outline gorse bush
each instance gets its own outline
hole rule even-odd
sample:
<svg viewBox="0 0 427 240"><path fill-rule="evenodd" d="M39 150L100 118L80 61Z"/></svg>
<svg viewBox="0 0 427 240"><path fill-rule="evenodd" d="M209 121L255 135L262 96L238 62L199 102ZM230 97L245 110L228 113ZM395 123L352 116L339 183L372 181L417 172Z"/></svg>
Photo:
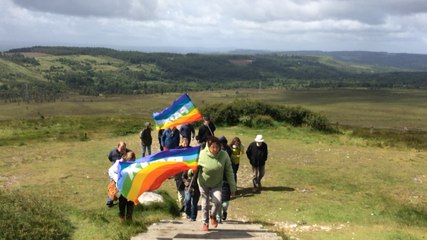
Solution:
<svg viewBox="0 0 427 240"><path fill-rule="evenodd" d="M0 191L0 239L9 239L13 240L22 239L70 239L73 229L71 223L55 204L43 198L17 191L10 192Z"/></svg>
<svg viewBox="0 0 427 240"><path fill-rule="evenodd" d="M277 105L265 104L259 101L241 100L236 100L229 104L217 103L219 104L209 104L201 108L204 115L209 115L218 125L231 126L241 124L248 127L258 128L259 127L271 127L275 125L275 122L289 124L293 126L307 126L315 130L326 132L335 132L335 130L327 118L303 108L299 107L292 107L281 105Z"/></svg>

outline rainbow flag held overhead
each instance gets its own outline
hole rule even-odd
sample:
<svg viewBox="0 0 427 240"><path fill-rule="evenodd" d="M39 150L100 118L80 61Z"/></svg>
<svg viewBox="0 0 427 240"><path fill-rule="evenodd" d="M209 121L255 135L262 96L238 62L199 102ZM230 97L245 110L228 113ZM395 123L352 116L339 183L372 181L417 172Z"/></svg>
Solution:
<svg viewBox="0 0 427 240"><path fill-rule="evenodd" d="M163 151L138 159L134 162L120 162L119 169L119 176L117 186L122 195L136 204L138 203L138 198L142 193L158 189L165 180L183 171L191 169L196 170L200 149L199 145L196 147L178 149L174 149Z"/></svg>
<svg viewBox="0 0 427 240"><path fill-rule="evenodd" d="M153 118L156 123L156 129L164 129L172 127L201 120L203 119L202 115L192 102L190 98L187 93L186 93L174 101L170 107L164 109L161 113L156 113L158 112L153 113Z"/></svg>

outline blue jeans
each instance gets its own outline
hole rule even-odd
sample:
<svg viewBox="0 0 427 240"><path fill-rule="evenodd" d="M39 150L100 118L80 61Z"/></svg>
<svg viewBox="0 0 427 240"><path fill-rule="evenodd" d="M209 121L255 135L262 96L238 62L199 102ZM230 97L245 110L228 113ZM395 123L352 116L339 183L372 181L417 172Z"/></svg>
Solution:
<svg viewBox="0 0 427 240"><path fill-rule="evenodd" d="M193 197L189 191L185 191L185 200L184 198L185 206L185 210L187 217L191 218L191 220L195 221L197 217L198 207L198 203L200 196L200 195L199 191L194 191Z"/></svg>
<svg viewBox="0 0 427 240"><path fill-rule="evenodd" d="M146 150L148 150L148 155L151 155L151 145L142 145L142 157L145 157Z"/></svg>

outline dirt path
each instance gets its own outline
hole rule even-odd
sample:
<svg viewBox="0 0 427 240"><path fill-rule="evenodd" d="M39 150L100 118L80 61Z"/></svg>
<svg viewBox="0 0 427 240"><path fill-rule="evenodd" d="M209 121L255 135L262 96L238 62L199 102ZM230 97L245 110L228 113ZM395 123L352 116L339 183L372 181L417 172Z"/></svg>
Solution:
<svg viewBox="0 0 427 240"><path fill-rule="evenodd" d="M217 229L211 229L207 232L201 231L202 223L199 221L193 222L186 220L164 220L149 227L147 232L140 234L130 239L135 240L162 240L185 239L229 239L238 240L242 239L259 240L263 239L278 240L283 239L272 231L265 229L259 224L251 224L230 220L218 225Z"/></svg>

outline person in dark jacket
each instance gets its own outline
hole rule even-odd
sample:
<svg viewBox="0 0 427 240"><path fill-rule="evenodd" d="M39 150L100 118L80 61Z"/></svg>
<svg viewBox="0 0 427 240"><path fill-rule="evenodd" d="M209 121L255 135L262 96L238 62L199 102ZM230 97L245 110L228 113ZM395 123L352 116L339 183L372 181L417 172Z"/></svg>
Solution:
<svg viewBox="0 0 427 240"><path fill-rule="evenodd" d="M159 147L160 151L163 151L162 139L162 135L164 131L164 129L159 129L158 132L158 137Z"/></svg>
<svg viewBox="0 0 427 240"><path fill-rule="evenodd" d="M231 160L231 156L233 152L233 151L229 145L227 145L228 141L225 136L221 136L219 139L219 140L221 143L221 150L222 150L226 151L230 158Z"/></svg>
<svg viewBox="0 0 427 240"><path fill-rule="evenodd" d="M195 138L195 131L194 127L190 122L189 124L185 124L181 125L180 129L180 133L182 138L187 138L191 143L191 140Z"/></svg>
<svg viewBox="0 0 427 240"><path fill-rule="evenodd" d="M216 129L215 125L211 122L209 117L208 116L204 116L206 117L203 117L203 124L199 127L198 134L196 137L196 139L203 150L204 146L205 148L206 142L209 136L215 136L214 133Z"/></svg>
<svg viewBox="0 0 427 240"><path fill-rule="evenodd" d="M180 143L180 134L176 127L174 125L174 127L166 129L163 133L161 138L162 142L163 150L175 149L178 148L178 147Z"/></svg>
<svg viewBox="0 0 427 240"><path fill-rule="evenodd" d="M151 127L151 123L147 122L145 123L145 127L140 133L140 137L142 149L142 157L145 157L146 151L148 151L148 155L151 155L151 153L152 138L151 133L152 129Z"/></svg>
<svg viewBox="0 0 427 240"><path fill-rule="evenodd" d="M265 174L265 162L267 161L268 155L268 148L266 143L265 143L262 135L257 135L254 141L248 147L246 151L246 154L249 160L252 167L253 173L253 180L254 192L259 191L261 191L261 181Z"/></svg>

